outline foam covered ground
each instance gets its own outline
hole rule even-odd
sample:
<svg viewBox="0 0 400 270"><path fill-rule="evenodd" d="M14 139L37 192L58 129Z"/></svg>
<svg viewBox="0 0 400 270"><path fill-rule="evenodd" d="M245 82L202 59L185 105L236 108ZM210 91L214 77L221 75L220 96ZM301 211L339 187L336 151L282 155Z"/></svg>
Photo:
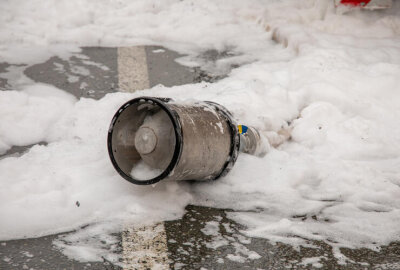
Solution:
<svg viewBox="0 0 400 270"><path fill-rule="evenodd" d="M203 83L167 88L159 86L133 94L111 93L99 101L83 98L77 100L68 94L51 86L33 83L16 84L13 91L0 91L0 154L13 147L47 141L48 145L37 145L21 156L0 159L0 239L31 237L75 229L84 224L108 222L149 222L179 217L187 203L194 203L233 208L239 211L230 216L248 227L247 234L298 245L306 239L322 240L337 246L377 248L381 245L400 240L400 37L400 3L395 1L391 9L380 11L352 11L342 14L336 12L331 1L150 1L58 1L1 1L0 9L0 60L13 64L31 64L46 60L51 54L67 58L82 46L118 46L158 44L189 55L180 62L193 65L197 63L215 71L236 66L225 79L211 84ZM116 109L126 101L141 95L167 96L180 100L211 100L225 105L240 122L257 127L263 131L276 131L291 122L292 140L270 151L263 159L242 154L230 174L216 182L190 185L186 183L160 183L153 187L134 186L120 178L109 161L105 141L109 123ZM199 54L211 49L230 53L212 65L200 61Z"/></svg>

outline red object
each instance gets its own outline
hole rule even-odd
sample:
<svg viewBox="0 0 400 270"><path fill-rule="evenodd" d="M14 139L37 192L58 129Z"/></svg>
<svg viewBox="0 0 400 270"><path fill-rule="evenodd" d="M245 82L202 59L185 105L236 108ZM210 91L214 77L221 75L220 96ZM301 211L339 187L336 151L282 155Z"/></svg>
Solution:
<svg viewBox="0 0 400 270"><path fill-rule="evenodd" d="M364 6L368 4L371 0L342 0L339 2L343 5L358 6Z"/></svg>

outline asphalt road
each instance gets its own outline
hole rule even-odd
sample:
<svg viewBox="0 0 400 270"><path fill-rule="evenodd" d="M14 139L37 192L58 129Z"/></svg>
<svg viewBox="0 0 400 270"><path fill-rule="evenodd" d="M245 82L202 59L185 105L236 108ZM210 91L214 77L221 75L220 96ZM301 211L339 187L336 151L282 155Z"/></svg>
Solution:
<svg viewBox="0 0 400 270"><path fill-rule="evenodd" d="M344 265L337 265L330 246L322 242L312 242L320 248L302 248L295 250L290 246L278 243L274 245L265 239L249 238L240 232L243 227L227 217L230 210L187 205L185 214L181 219L165 222L148 227L128 228L117 235L120 242L119 249L127 264L124 269L152 269L156 263L164 269L308 269L319 267L326 269L400 269L400 243L393 243L377 252L365 249L341 249L342 253L354 262ZM148 46L128 48L83 48L82 53L72 56L68 61L54 56L43 63L30 66L12 66L6 63L0 63L0 90L9 90L25 76L31 80L52 84L71 93L77 97L87 97L98 99L109 93L117 91L133 91L161 84L168 86L179 85L205 80L210 81L217 80L225 74L213 75L198 69L181 66L175 60L179 55L175 52L159 47ZM91 262L83 263L68 258L53 245L54 240L69 234L65 233L38 238L15 240L0 242L0 269L122 269L105 259L101 262ZM12 148L0 159L9 156L21 155L29 150L30 146ZM209 51L204 54L204 59L211 62L225 54ZM210 235L205 228L210 225L217 226L218 235ZM306 258L323 256L318 264L307 263ZM139 231L150 231L150 239L139 238ZM157 255L153 256L137 256L137 249Z"/></svg>

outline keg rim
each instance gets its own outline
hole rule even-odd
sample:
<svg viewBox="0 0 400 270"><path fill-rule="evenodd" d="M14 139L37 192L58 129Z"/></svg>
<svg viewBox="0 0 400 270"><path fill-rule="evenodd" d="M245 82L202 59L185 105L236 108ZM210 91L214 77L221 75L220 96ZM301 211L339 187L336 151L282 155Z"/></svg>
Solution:
<svg viewBox="0 0 400 270"><path fill-rule="evenodd" d="M203 101L205 103L212 106L219 112L223 115L227 122L229 128L231 139L229 157L223 166L219 174L215 176L212 180L217 180L222 177L228 174L233 167L237 160L239 154L240 142L240 138L236 123L232 115L229 110L222 105L218 103L211 101Z"/></svg>
<svg viewBox="0 0 400 270"><path fill-rule="evenodd" d="M107 144L109 156L114 167L121 176L126 180L134 184L141 185L149 185L154 184L160 181L168 176L174 169L179 160L182 150L182 134L180 122L178 121L177 116L165 103L171 101L171 99L166 98L150 97L145 96L132 99L122 105L117 111L113 117L108 131ZM151 101L160 107L164 111L165 111L170 119L174 129L175 135L175 147L173 156L170 163L164 171L159 175L151 179L145 180L139 180L134 178L130 175L126 174L119 166L116 161L113 154L112 141L113 129L116 121L123 112L130 106L143 101L147 102Z"/></svg>

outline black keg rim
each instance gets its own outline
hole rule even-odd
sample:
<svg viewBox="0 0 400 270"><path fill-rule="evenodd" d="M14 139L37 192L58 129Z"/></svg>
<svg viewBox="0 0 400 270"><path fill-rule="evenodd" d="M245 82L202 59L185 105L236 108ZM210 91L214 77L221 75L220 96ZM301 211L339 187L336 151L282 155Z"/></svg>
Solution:
<svg viewBox="0 0 400 270"><path fill-rule="evenodd" d="M172 172L179 160L182 150L182 134L180 122L176 119L176 114L164 104L168 102L172 99L165 98L149 97L140 97L131 100L123 104L117 111L114 116L112 120L108 131L107 144L109 156L114 167L121 176L126 180L134 184L141 185L147 185L154 184L165 178ZM122 113L125 109L132 105L143 101L146 102L151 101L159 106L166 112L172 123L174 128L176 141L175 146L174 153L170 163L166 169L161 174L154 178L147 180L140 180L136 179L122 171L118 165L115 159L113 154L112 143L112 138L114 125L117 119Z"/></svg>
<svg viewBox="0 0 400 270"><path fill-rule="evenodd" d="M204 102L212 106L218 111L225 117L230 130L231 140L229 156L229 158L225 163L222 169L219 174L212 179L212 180L216 180L226 175L232 168L234 164L235 164L239 154L240 144L240 136L237 127L236 123L233 119L233 117L229 110L227 109L223 106L215 102L210 101L206 101Z"/></svg>

